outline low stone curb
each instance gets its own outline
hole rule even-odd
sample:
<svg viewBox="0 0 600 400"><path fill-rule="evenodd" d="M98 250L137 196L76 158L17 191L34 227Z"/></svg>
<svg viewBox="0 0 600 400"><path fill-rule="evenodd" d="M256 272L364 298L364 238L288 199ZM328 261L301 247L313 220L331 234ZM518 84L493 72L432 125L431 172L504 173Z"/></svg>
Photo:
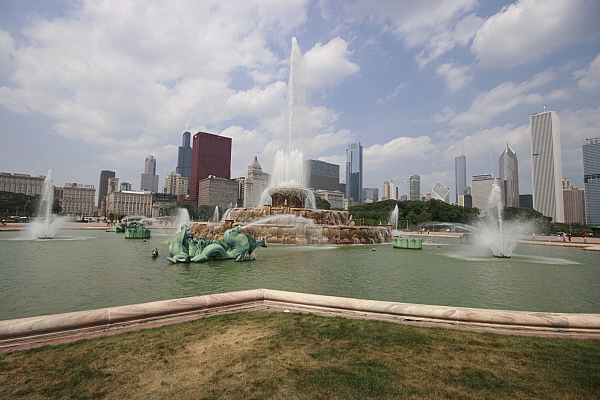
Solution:
<svg viewBox="0 0 600 400"><path fill-rule="evenodd" d="M125 331L172 324L220 314L261 310L310 313L320 315L382 320L415 325L447 327L458 329L514 334L584 338L600 338L600 314L532 312L453 307L369 300L309 294L266 289L249 290L160 301L92 310L0 321L0 353L27 347L38 347L45 344L69 342L89 337L105 336Z"/></svg>

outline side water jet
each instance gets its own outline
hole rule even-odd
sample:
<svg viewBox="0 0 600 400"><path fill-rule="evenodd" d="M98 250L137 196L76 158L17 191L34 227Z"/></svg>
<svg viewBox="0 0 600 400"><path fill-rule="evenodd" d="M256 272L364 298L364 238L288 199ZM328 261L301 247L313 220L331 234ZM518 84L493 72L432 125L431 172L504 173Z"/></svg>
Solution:
<svg viewBox="0 0 600 400"><path fill-rule="evenodd" d="M389 224L393 226L394 230L398 231L398 220L399 214L398 205L396 204L393 211L392 212L390 217Z"/></svg>
<svg viewBox="0 0 600 400"><path fill-rule="evenodd" d="M28 239L52 239L63 226L67 219L62 217L57 217L53 215L52 210L54 199L54 189L52 183L52 170L49 169L43 185L40 202L38 206L34 220L30 223L25 232Z"/></svg>
<svg viewBox="0 0 600 400"><path fill-rule="evenodd" d="M501 258L510 258L519 241L527 232L531 230L531 224L527 222L517 221L505 221L503 217L503 207L501 199L501 190L499 185L495 184L488 199L488 203L483 215L477 223L473 225L453 224L439 224L461 228L472 234L473 243L481 249L491 251L494 257Z"/></svg>
<svg viewBox="0 0 600 400"><path fill-rule="evenodd" d="M215 206L215 210L214 210L212 222L216 222L215 223L219 222L220 219L219 214L219 207L217 206Z"/></svg>

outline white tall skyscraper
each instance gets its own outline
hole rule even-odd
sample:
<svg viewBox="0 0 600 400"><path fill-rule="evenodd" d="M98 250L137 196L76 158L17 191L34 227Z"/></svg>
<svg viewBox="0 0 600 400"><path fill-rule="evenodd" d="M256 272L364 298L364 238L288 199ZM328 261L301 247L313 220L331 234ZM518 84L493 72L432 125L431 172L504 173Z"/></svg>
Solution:
<svg viewBox="0 0 600 400"><path fill-rule="evenodd" d="M519 207L519 191L518 168L518 163L516 154L507 144L505 149L502 153L499 159L499 176L502 194L502 202L504 207Z"/></svg>
<svg viewBox="0 0 600 400"><path fill-rule="evenodd" d="M561 149L559 118L556 112L551 111L530 115L530 125L532 160L532 180L533 208L544 215L552 218L554 222L564 222L564 212L562 186L562 172Z"/></svg>

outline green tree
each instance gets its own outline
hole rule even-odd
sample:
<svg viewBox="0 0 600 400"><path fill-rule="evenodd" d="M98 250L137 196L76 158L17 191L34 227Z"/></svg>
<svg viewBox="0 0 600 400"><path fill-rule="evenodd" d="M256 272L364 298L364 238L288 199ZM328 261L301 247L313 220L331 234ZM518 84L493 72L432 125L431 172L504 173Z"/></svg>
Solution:
<svg viewBox="0 0 600 400"><path fill-rule="evenodd" d="M327 200L322 198L319 196L315 196L316 208L318 209L322 209L327 210L331 209L331 205Z"/></svg>
<svg viewBox="0 0 600 400"><path fill-rule="evenodd" d="M52 212L56 214L60 213L62 211L62 207L58 198L54 198L52 206Z"/></svg>

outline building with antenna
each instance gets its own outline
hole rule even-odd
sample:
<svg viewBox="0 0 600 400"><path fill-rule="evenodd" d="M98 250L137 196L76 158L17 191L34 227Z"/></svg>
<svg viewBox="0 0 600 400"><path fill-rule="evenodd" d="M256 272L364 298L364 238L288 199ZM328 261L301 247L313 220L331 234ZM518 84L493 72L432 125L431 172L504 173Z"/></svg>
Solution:
<svg viewBox="0 0 600 400"><path fill-rule="evenodd" d="M177 166L175 172L182 177L186 178L189 184L191 179L192 157L191 134L188 130L186 125L186 130L182 136L182 145L178 147L178 159ZM189 194L189 186L188 184L187 194Z"/></svg>
<svg viewBox="0 0 600 400"><path fill-rule="evenodd" d="M519 207L519 191L518 168L518 162L516 154L509 146L507 141L506 147L500 156L499 161L499 177L502 195L502 203L504 207Z"/></svg>
<svg viewBox="0 0 600 400"><path fill-rule="evenodd" d="M532 161L532 174L533 208L548 217L552 218L554 222L565 222L562 186L562 167L559 116L555 111L545 111L530 116L530 126Z"/></svg>

